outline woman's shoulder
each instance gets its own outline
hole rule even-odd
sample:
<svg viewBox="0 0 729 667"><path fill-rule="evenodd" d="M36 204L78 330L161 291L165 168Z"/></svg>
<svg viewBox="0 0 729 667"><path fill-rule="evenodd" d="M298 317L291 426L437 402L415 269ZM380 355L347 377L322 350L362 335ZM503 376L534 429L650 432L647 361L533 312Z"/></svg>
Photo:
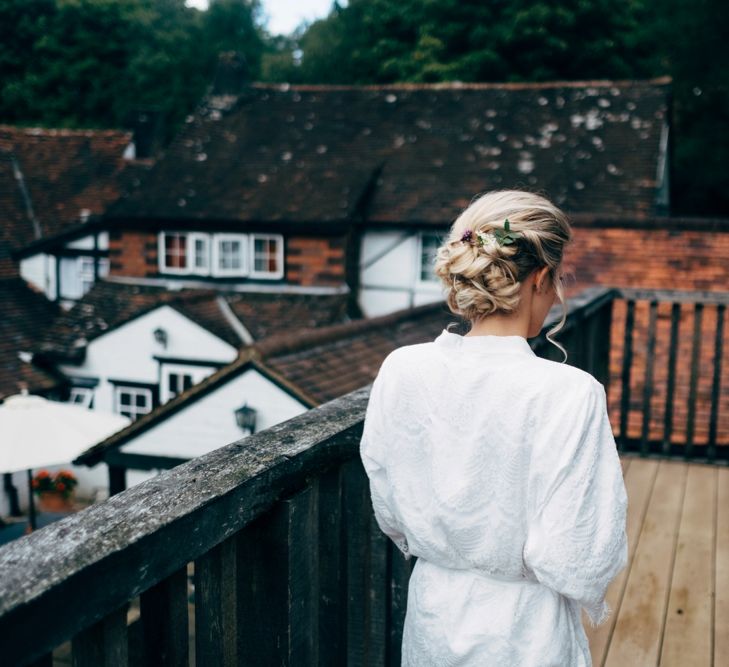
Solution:
<svg viewBox="0 0 729 667"><path fill-rule="evenodd" d="M534 366L542 381L556 389L571 390L584 394L590 394L596 391L604 391L603 385L589 372L572 365L534 356Z"/></svg>
<svg viewBox="0 0 729 667"><path fill-rule="evenodd" d="M405 370L412 366L413 362L419 364L424 362L425 360L433 358L434 346L433 342L428 342L406 345L394 349L386 355L381 365L381 369L385 368L394 370L399 369Z"/></svg>

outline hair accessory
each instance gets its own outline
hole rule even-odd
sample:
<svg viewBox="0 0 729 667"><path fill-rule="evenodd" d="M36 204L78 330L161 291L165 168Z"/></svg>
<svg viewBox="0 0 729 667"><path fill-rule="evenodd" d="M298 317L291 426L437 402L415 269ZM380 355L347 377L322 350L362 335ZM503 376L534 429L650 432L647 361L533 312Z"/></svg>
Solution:
<svg viewBox="0 0 729 667"><path fill-rule="evenodd" d="M489 232L476 231L474 235L478 238L477 245L489 249L496 247L497 245L501 246L513 244L519 237L524 235L520 232L515 232L510 230L510 223L507 217L504 222L504 229L498 228L487 231ZM461 238L462 242L473 244L474 232L470 229L466 229Z"/></svg>

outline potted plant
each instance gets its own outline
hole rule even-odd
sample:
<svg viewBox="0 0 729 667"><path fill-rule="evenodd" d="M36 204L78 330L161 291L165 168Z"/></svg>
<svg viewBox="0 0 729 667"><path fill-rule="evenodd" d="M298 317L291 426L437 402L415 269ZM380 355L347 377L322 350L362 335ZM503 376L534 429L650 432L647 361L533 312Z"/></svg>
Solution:
<svg viewBox="0 0 729 667"><path fill-rule="evenodd" d="M42 510L50 512L60 512L72 510L74 489L78 482L73 473L67 470L60 470L53 476L46 470L41 470L32 478L32 486L39 499L39 505Z"/></svg>

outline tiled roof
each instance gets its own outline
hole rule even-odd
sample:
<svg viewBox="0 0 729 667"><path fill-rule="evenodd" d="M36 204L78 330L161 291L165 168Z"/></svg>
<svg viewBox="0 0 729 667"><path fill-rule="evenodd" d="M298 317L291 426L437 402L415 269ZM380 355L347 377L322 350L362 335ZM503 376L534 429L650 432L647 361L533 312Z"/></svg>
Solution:
<svg viewBox="0 0 729 667"><path fill-rule="evenodd" d="M256 83L238 97L211 97L190 120L136 192L112 208L112 217L129 218L258 222L337 223L364 209L370 223L449 223L476 193L496 188L519 187L543 191L570 212L646 215L654 213L662 128L667 119L670 79L642 81L557 82L542 84L453 84L366 86L315 86Z"/></svg>
<svg viewBox="0 0 729 667"><path fill-rule="evenodd" d="M91 215L103 213L109 204L118 198L127 180L132 180L136 168L123 158L124 151L131 140L131 133L117 130L79 130L28 128L0 125L0 237L4 236L14 251L36 240L56 235L81 222L83 209Z"/></svg>
<svg viewBox="0 0 729 667"><path fill-rule="evenodd" d="M242 293L195 289L171 290L156 286L147 286L100 280L72 309L61 315L44 337L43 351L72 357L79 339L89 341L133 319L162 305L169 305L212 333L236 347L243 345L240 333L241 324L256 340L275 333L295 332L303 328L323 326L342 321L346 318L347 293L331 295L270 293ZM226 314L226 304L231 308Z"/></svg>
<svg viewBox="0 0 729 667"><path fill-rule="evenodd" d="M398 347L434 340L450 322L458 322L462 328L460 320L449 311L443 301L397 312L379 317L318 329L299 336L288 336L268 339L255 346L266 365L321 403L328 401L365 385L373 381L385 356Z"/></svg>
<svg viewBox="0 0 729 667"><path fill-rule="evenodd" d="M5 278L0 280L0 399L19 392L25 387L31 392L41 392L59 385L59 380L54 376L20 357L33 352L42 334L51 324L57 313L57 307L42 295L34 291L20 278Z"/></svg>

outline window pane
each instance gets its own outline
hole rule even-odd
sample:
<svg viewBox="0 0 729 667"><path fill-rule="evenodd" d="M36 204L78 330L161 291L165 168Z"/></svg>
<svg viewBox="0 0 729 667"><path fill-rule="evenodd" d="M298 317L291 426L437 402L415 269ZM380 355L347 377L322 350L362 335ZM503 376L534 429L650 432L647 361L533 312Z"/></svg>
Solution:
<svg viewBox="0 0 729 667"><path fill-rule="evenodd" d="M186 390L192 387L192 376L190 375L185 374L183 377L183 390Z"/></svg>
<svg viewBox="0 0 729 667"><path fill-rule="evenodd" d="M135 396L137 397L136 398L135 403L137 407L145 407L146 405L146 396L140 393Z"/></svg>
<svg viewBox="0 0 729 667"><path fill-rule="evenodd" d="M279 265L277 253L277 249L278 243L277 239L271 238L254 238L254 269L256 272L269 273L276 273L279 269Z"/></svg>
<svg viewBox="0 0 729 667"><path fill-rule="evenodd" d="M186 268L187 264L186 251L187 235L183 234L165 234L164 238L165 260L165 266L168 268Z"/></svg>
<svg viewBox="0 0 729 667"><path fill-rule="evenodd" d="M169 374L169 390L170 394L175 395L178 391L178 376L175 374Z"/></svg>
<svg viewBox="0 0 729 667"><path fill-rule="evenodd" d="M120 404L124 406L132 405L131 404L131 397L129 393L125 392L121 392L120 395Z"/></svg>
<svg viewBox="0 0 729 667"><path fill-rule="evenodd" d="M242 269L242 243L237 240L221 240L219 243L219 268L226 270L238 270Z"/></svg>
<svg viewBox="0 0 729 667"><path fill-rule="evenodd" d="M205 239L199 238L194 239L194 263L195 267L204 269L208 267L208 244Z"/></svg>

